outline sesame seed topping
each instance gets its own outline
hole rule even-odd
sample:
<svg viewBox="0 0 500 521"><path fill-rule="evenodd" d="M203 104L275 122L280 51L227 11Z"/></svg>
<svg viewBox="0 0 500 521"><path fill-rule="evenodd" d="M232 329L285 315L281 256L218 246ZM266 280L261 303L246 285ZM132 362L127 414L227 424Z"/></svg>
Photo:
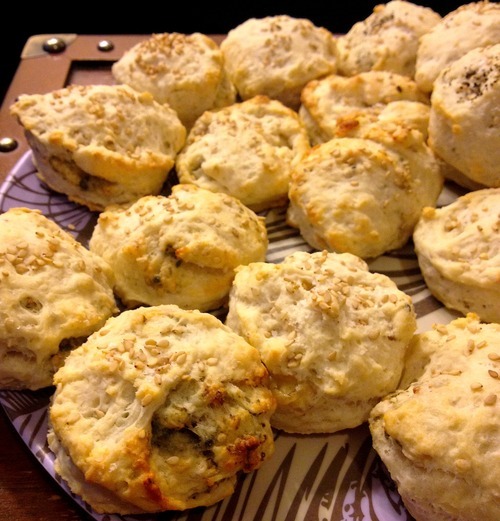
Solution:
<svg viewBox="0 0 500 521"><path fill-rule="evenodd" d="M150 404L153 400L153 395L151 394L146 394L141 400L141 404L142 406L146 406Z"/></svg>
<svg viewBox="0 0 500 521"><path fill-rule="evenodd" d="M440 324L438 325L434 325L434 329L438 332L442 334L446 334L447 333L447 329L445 325Z"/></svg>
<svg viewBox="0 0 500 521"><path fill-rule="evenodd" d="M483 405L490 406L495 405L497 401L497 395L495 394L491 394L487 396L486 396L483 403L485 404Z"/></svg>

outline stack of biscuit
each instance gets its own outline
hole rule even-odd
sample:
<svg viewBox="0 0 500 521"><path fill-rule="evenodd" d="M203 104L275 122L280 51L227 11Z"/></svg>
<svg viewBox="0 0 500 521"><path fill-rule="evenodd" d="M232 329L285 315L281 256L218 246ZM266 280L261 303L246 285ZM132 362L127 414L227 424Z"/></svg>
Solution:
<svg viewBox="0 0 500 521"><path fill-rule="evenodd" d="M395 480L405 504L417 520L490 521L498 519L500 492L496 473L486 477L486 455L494 469L500 468L498 445L499 346L500 156L500 4L484 1L467 4L443 17L429 8L401 0L392 0L377 7L342 37L307 20L280 15L249 19L231 30L219 45L205 34L157 33L126 52L112 67L113 85L70 86L50 93L23 95L10 108L25 131L41 181L98 215L88 250L38 213L21 207L1 215L0 286L9 305L0 311L0 385L5 389L34 389L56 386L50 409L49 445L56 455L55 470L99 513L137 514L212 505L233 494L238 474L260 468L274 453L273 429L302 434L331 433L369 423L375 448ZM422 275L433 296L462 318L418 334L413 301L388 278L370 271L368 261L413 244ZM269 242L264 217L277 206L310 249L273 264L265 259ZM445 181L464 193L454 203L439 203ZM60 300L62 281L72 280L70 297ZM46 293L40 290L41 276L55 282Z"/></svg>

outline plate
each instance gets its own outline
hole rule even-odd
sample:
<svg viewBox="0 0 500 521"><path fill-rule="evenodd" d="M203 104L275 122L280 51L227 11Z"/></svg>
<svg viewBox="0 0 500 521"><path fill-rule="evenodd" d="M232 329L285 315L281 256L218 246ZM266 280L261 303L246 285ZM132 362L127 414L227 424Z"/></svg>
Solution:
<svg viewBox="0 0 500 521"><path fill-rule="evenodd" d="M51 477L96 521L156 521L160 520L211 521L261 520L284 521L408 521L413 519L405 509L395 486L383 464L373 449L367 425L328 435L290 435L276 430L275 454L261 469L240 477L235 494L210 508L199 508L187 511L135 516L99 515L70 491L54 470L54 457L47 445L47 410L53 388L36 391L0 391L0 403L22 440ZM29 150L21 157L0 188L0 214L13 207L21 206L38 209L86 246L99 215L71 202L64 195L53 192L37 177ZM432 296L424 283L412 245L411 240L404 248L378 258L369 264L371 271L382 273L394 280L399 288L411 296L417 315L418 331L425 331L435 323L447 323L456 317ZM287 226L285 219L286 207L264 212L269 240L267 260L276 263L295 250L312 251L296 230ZM449 203L462 193L459 187L447 183L438 202L438 206Z"/></svg>

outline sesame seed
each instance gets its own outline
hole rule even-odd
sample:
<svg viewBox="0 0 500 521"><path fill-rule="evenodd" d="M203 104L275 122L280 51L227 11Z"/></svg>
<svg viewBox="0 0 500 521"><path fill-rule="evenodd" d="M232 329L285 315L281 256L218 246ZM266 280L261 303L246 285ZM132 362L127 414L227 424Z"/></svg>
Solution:
<svg viewBox="0 0 500 521"><path fill-rule="evenodd" d="M499 373L496 371L492 370L488 370L488 372L489 376L495 379L498 379L499 377Z"/></svg>
<svg viewBox="0 0 500 521"><path fill-rule="evenodd" d="M447 329L445 325L444 325L438 324L440 325L435 325L434 328L436 331L442 334L446 334L447 333Z"/></svg>
<svg viewBox="0 0 500 521"><path fill-rule="evenodd" d="M218 364L218 359L214 357L211 357L207 359L206 363L210 366L214 366Z"/></svg>
<svg viewBox="0 0 500 521"><path fill-rule="evenodd" d="M480 326L476 323L469 323L467 326L467 328L470 332L474 334L474 333L478 333L480 330Z"/></svg>
<svg viewBox="0 0 500 521"><path fill-rule="evenodd" d="M485 404L483 405L490 406L495 405L497 401L497 395L495 394L491 394L486 397L485 398L483 403Z"/></svg>
<svg viewBox="0 0 500 521"><path fill-rule="evenodd" d="M150 404L153 400L153 395L151 394L146 394L141 400L141 404L142 406L146 406Z"/></svg>
<svg viewBox="0 0 500 521"><path fill-rule="evenodd" d="M166 338L162 338L157 342L157 346L161 348L166 348L170 346L170 341Z"/></svg>
<svg viewBox="0 0 500 521"><path fill-rule="evenodd" d="M180 462L180 458L177 456L171 456L167 458L166 461L169 465L176 465Z"/></svg>
<svg viewBox="0 0 500 521"><path fill-rule="evenodd" d="M483 387L483 385L479 382L474 382L472 383L471 383L470 387L472 391L478 391L482 389Z"/></svg>
<svg viewBox="0 0 500 521"><path fill-rule="evenodd" d="M187 354L184 352L180 352L182 353L178 353L175 357L175 361L177 364L181 364L181 365L185 363L187 359Z"/></svg>
<svg viewBox="0 0 500 521"><path fill-rule="evenodd" d="M125 339L123 340L122 349L119 349L121 353L122 352L126 351L130 351L133 349L134 345L134 344L133 340L127 339Z"/></svg>
<svg viewBox="0 0 500 521"><path fill-rule="evenodd" d="M489 352L488 357L491 361L496 361L500 360L500 354L496 353L490 353Z"/></svg>

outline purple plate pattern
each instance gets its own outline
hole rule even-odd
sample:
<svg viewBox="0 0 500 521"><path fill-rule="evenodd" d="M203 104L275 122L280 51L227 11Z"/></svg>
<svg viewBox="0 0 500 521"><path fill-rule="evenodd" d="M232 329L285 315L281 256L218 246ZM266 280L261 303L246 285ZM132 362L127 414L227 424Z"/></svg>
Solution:
<svg viewBox="0 0 500 521"><path fill-rule="evenodd" d="M0 403L22 440L48 473L68 495L96 521L292 521L409 521L413 519L406 510L394 484L372 446L369 431L366 425L328 435L297 436L276 431L276 448L274 456L262 469L240 477L235 494L210 508L198 508L183 512L168 512L155 515L123 516L98 514L79 497L73 494L55 472L53 455L47 445L47 412L52 388L39 391L0 391ZM38 209L86 246L96 222L97 214L69 201L64 195L53 192L37 177L30 152L26 152L0 188L0 214L10 208L21 206ZM370 263L371 271L382 273L393 279L401 289L411 296L417 312L419 332L428 329L435 323L448 323L454 316L433 298L425 286L411 242L403 249L384 255ZM285 221L285 207L264 212L269 238L268 262L279 262L287 255L297 250L312 251L296 230L289 227ZM454 186L443 189L438 205L448 204L460 194Z"/></svg>

